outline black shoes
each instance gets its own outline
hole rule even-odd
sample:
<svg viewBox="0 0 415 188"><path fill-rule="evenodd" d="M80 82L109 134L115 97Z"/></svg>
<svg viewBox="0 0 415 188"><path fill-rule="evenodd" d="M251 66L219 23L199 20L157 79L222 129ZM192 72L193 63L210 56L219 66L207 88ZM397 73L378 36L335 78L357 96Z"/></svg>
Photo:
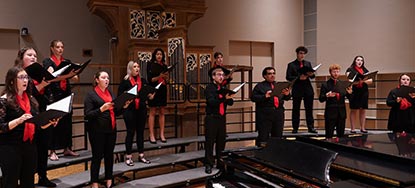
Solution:
<svg viewBox="0 0 415 188"><path fill-rule="evenodd" d="M212 173L212 166L208 165L206 166L205 167L205 173L210 174Z"/></svg>
<svg viewBox="0 0 415 188"><path fill-rule="evenodd" d="M312 128L307 131L310 133L318 133L318 131L314 128Z"/></svg>
<svg viewBox="0 0 415 188"><path fill-rule="evenodd" d="M142 163L149 164L152 162L144 158L144 156L139 156L138 159L138 161Z"/></svg>
<svg viewBox="0 0 415 188"><path fill-rule="evenodd" d="M39 186L48 187L56 187L57 185L49 180L48 178L40 178L37 185Z"/></svg>
<svg viewBox="0 0 415 188"><path fill-rule="evenodd" d="M152 144L157 144L157 141L156 140L152 141L150 137L149 139L149 142Z"/></svg>
<svg viewBox="0 0 415 188"><path fill-rule="evenodd" d="M292 132L292 133L296 134L294 133L298 133L298 130L297 129L293 129Z"/></svg>

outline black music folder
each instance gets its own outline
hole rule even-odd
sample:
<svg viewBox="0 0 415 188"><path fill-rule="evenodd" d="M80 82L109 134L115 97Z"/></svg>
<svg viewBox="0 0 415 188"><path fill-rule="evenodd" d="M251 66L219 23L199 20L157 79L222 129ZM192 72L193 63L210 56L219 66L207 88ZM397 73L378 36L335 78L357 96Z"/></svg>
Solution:
<svg viewBox="0 0 415 188"><path fill-rule="evenodd" d="M318 70L321 66L323 64L319 64L313 67L304 66L297 71L302 74L307 74L309 72L314 72Z"/></svg>
<svg viewBox="0 0 415 188"><path fill-rule="evenodd" d="M65 66L62 67L53 73L51 73L44 68L43 66L38 63L32 63L32 64L25 68L26 73L34 80L35 80L40 83L44 79L45 81L49 81L54 79L58 77L60 75L67 69L69 68L69 65Z"/></svg>
<svg viewBox="0 0 415 188"><path fill-rule="evenodd" d="M291 87L292 82L276 82L278 83L274 83L274 88L271 93L271 96L280 96L283 90L287 88Z"/></svg>
<svg viewBox="0 0 415 188"><path fill-rule="evenodd" d="M136 98L138 93L137 92L137 85L135 85L127 91L123 93L111 102L115 103L114 104L114 108L118 109L122 109L126 102L130 100L132 100Z"/></svg>
<svg viewBox="0 0 415 188"><path fill-rule="evenodd" d="M67 61L62 61L58 68L59 70L62 67L68 66L69 64L69 68L68 68L60 74L62 75L65 75L70 73L72 70L77 71L78 71L77 74L78 76L84 70L91 61L93 59L90 59L85 62L81 64L74 63Z"/></svg>
<svg viewBox="0 0 415 188"><path fill-rule="evenodd" d="M232 90L224 88L222 88L216 92L218 92L218 94L221 94L225 96L226 94L233 95L231 94L235 94L247 83L245 82L236 87Z"/></svg>
<svg viewBox="0 0 415 188"><path fill-rule="evenodd" d="M145 84L144 84L140 90L138 94L138 97L143 99L147 98L148 94L156 92L156 88L153 87L149 85Z"/></svg>
<svg viewBox="0 0 415 188"><path fill-rule="evenodd" d="M399 97L403 97L408 99L410 98L409 94L412 93L414 93L415 95L415 88L410 86L401 86L397 89L396 96Z"/></svg>
<svg viewBox="0 0 415 188"><path fill-rule="evenodd" d="M27 120L27 122L30 122L35 124L39 126L42 126L48 124L50 120L60 118L67 114L71 112L73 99L74 94L72 92L72 94L62 99L51 104L46 106L46 111L42 112L35 116Z"/></svg>
<svg viewBox="0 0 415 188"><path fill-rule="evenodd" d="M167 68L157 63L155 63L151 64L151 71L154 73L152 74L157 74L169 72L173 70L178 63L179 62L176 62L169 66L167 66Z"/></svg>
<svg viewBox="0 0 415 188"><path fill-rule="evenodd" d="M351 86L353 83L353 82L338 80L333 90L335 92L340 93L344 93L346 92L347 94L347 88Z"/></svg>
<svg viewBox="0 0 415 188"><path fill-rule="evenodd" d="M362 75L361 75L356 72L355 74L351 74L351 72L348 76L348 78L350 82L358 82L360 80L375 79L376 74L377 76L378 71L371 71L373 72L368 72Z"/></svg>

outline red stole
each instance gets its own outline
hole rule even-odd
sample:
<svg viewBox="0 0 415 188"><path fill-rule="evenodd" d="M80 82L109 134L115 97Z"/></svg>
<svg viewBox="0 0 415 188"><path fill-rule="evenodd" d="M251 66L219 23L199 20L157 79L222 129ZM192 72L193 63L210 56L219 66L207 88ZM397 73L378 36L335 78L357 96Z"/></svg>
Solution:
<svg viewBox="0 0 415 188"><path fill-rule="evenodd" d="M108 89L105 89L104 93L97 85L94 89L97 94L105 103L110 102L113 100L111 95ZM115 117L115 115L113 107L112 107L108 110L110 111L111 121L112 129L114 130L116 122Z"/></svg>
<svg viewBox="0 0 415 188"><path fill-rule="evenodd" d="M51 55L51 58L53 62L54 62L57 67L58 67L63 60L64 60L62 56L61 57L59 60L55 55ZM65 80L61 80L60 83L60 88L64 91L66 91L66 82L67 84L66 78ZM56 71L55 69L54 71Z"/></svg>
<svg viewBox="0 0 415 188"><path fill-rule="evenodd" d="M130 82L132 86L138 85L137 86L137 92L138 94L142 86L142 84L141 80L139 76L137 76L137 80L134 79L134 77L130 76ZM135 98L135 109L139 109L139 106L140 98Z"/></svg>
<svg viewBox="0 0 415 188"><path fill-rule="evenodd" d="M362 67L354 66L354 68L359 74L363 75L364 73L363 68ZM362 88L363 87L363 83L360 83L355 86L358 88Z"/></svg>
<svg viewBox="0 0 415 188"><path fill-rule="evenodd" d="M36 86L40 84L38 81L34 80L32 80L35 87ZM43 95L45 90L45 88L43 88L38 92Z"/></svg>
<svg viewBox="0 0 415 188"><path fill-rule="evenodd" d="M26 114L31 114L30 109L31 109L30 102L30 101L26 92L23 92L22 96L21 98L18 94L16 98L18 103L20 107L25 113ZM27 141L29 138L31 143L33 139L35 131L35 125L32 123L27 123L26 121L25 125L23 139L23 141Z"/></svg>
<svg viewBox="0 0 415 188"><path fill-rule="evenodd" d="M412 107L412 103L407 100L406 98L402 98L401 102L400 103L400 110L405 110L411 107ZM400 86L399 84L397 88L400 88Z"/></svg>
<svg viewBox="0 0 415 188"><path fill-rule="evenodd" d="M223 116L225 113L224 102L221 102L219 108L219 114ZM222 99L224 96L221 94L219 94L219 99ZM218 92L221 88L220 85L218 85Z"/></svg>
<svg viewBox="0 0 415 188"><path fill-rule="evenodd" d="M279 100L277 96L272 97L274 98L274 101L273 102L275 107L278 108L279 104ZM271 84L271 89L274 89L274 84L273 83L269 83Z"/></svg>

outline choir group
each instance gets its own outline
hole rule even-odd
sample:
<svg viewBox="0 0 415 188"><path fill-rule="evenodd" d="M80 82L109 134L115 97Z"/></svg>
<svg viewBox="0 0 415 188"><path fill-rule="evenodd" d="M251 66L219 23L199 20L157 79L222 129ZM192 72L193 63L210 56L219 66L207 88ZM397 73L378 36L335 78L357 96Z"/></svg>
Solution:
<svg viewBox="0 0 415 188"><path fill-rule="evenodd" d="M2 186L7 188L22 187L34 187L34 173L38 173L39 179L37 185L55 188L57 186L47 178L47 160L60 160L55 151L63 149L63 155L78 157L78 153L72 151L72 112L57 118L51 118L47 124L34 124L30 119L45 111L49 104L59 101L72 94L70 82L78 80L79 68L71 68L71 60L63 58L64 44L61 40L52 40L50 47L50 56L42 61L43 68L50 73L65 72L51 79L34 79L26 68L38 62L35 48L25 47L19 50L14 66L7 71L4 88L0 98L0 151L8 155L0 155L0 167L2 171ZM128 62L125 78L120 82L117 95L108 89L110 76L106 71L98 71L94 76L91 89L84 98L84 113L89 141L91 145L92 155L90 175L92 188L99 187L99 173L102 159L104 159L105 178L105 187L112 187L113 155L117 134L116 117L122 114L127 130L125 141L125 165L134 166L132 147L135 135L138 154L137 161L147 164L152 162L144 157L144 131L148 114L149 140L151 144L157 144L157 137L154 129L157 110L160 130L158 138L163 143L167 142L164 132L165 119L164 113L167 102L167 88L169 73L164 51L158 47L153 53L151 60L147 66L147 79L140 76L140 63L136 61ZM304 104L308 133L318 133L314 127L313 110L314 90L310 81L315 77L316 67L312 67L310 62L305 60L308 49L300 45L296 50L297 58L288 64L286 74L287 82L276 82L276 69L272 67L265 67L262 72L263 81L254 86L251 98L256 108L256 127L258 134L256 145L264 148L270 138L282 138L285 118L284 101L293 100L292 119L292 133L298 133L301 101L304 100ZM364 56L356 56L345 72L350 81L338 80L341 73L341 67L335 63L329 66L330 79L322 84L318 100L325 103L325 135L328 140L332 139L335 129L338 137L345 135L346 108L345 99L349 99L351 132L356 134L354 121L359 114L360 132L367 133L365 126L366 109L368 109L368 85L372 84L374 77L367 76L369 72L364 65ZM214 54L215 61L208 73L211 81L205 88L206 105L205 128L205 172L210 174L215 164L218 169L224 168L220 153L225 149L226 131L226 110L228 105L233 105L235 92L224 92L231 81L233 71L223 67L223 54L218 52ZM401 74L397 87L391 90L387 99L387 105L391 107L388 124L388 128L398 135L415 132L415 90L410 85L411 79L408 74ZM137 87L136 96L118 105L113 104L116 99L132 89ZM147 114L147 104L150 110Z"/></svg>

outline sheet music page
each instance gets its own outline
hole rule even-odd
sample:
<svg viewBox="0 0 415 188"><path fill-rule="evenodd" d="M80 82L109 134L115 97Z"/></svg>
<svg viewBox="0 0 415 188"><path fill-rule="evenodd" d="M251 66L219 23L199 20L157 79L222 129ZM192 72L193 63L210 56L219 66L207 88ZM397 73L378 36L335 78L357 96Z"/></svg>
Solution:
<svg viewBox="0 0 415 188"><path fill-rule="evenodd" d="M128 89L127 93L137 96L135 95L138 95L137 90L137 85L136 85L129 90Z"/></svg>
<svg viewBox="0 0 415 188"><path fill-rule="evenodd" d="M62 74L60 73L62 73L68 68L72 65L69 64L56 71L51 74L55 77L56 77L60 75Z"/></svg>
<svg viewBox="0 0 415 188"><path fill-rule="evenodd" d="M243 86L247 83L245 82L241 84L232 90L235 92L235 93L239 91L242 87Z"/></svg>
<svg viewBox="0 0 415 188"><path fill-rule="evenodd" d="M64 98L49 105L47 105L46 110L46 111L51 110L56 110L64 112L69 113L71 108L73 96L74 95L72 92L72 94Z"/></svg>
<svg viewBox="0 0 415 188"><path fill-rule="evenodd" d="M314 67L313 68L314 72L315 71L320 68L322 64L319 64Z"/></svg>

